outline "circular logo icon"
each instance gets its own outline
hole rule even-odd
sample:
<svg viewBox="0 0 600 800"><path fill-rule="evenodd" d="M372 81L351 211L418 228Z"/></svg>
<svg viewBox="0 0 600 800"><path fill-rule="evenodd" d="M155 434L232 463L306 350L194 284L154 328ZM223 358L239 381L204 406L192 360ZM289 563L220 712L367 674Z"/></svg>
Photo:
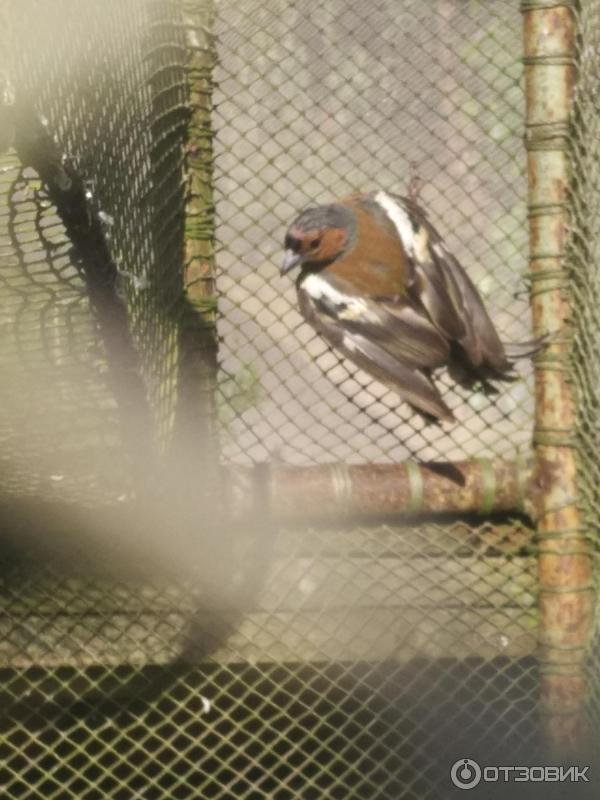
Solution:
<svg viewBox="0 0 600 800"><path fill-rule="evenodd" d="M478 763L471 759L460 759L452 765L450 773L451 779L454 785L459 788L467 790L473 788L479 784L482 774L482 770Z"/></svg>

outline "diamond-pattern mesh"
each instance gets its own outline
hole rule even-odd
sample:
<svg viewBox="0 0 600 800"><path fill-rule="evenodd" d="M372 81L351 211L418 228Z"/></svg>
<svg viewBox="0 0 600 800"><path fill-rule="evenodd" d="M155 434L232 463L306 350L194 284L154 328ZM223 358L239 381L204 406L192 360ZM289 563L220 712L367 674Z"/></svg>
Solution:
<svg viewBox="0 0 600 800"><path fill-rule="evenodd" d="M478 529L433 527L418 532L386 527L355 529L351 534L352 559L347 555L348 531L282 531L270 574L255 610L240 623L225 645L217 642L208 661L198 668L175 665L180 631L194 606L184 592L157 586L140 594L123 585L104 592L101 585L73 580L56 595L56 582L34 577L4 609L10 626L3 631L3 659L18 665L4 672L5 720L8 731L7 787L14 797L24 796L23 784L49 796L94 797L97 789L123 798L138 790L151 797L357 797L442 796L448 785L448 766L465 752L501 763L506 750L534 758L537 738L533 715L536 696L534 581L532 557L522 554L525 529L487 525ZM44 617L44 635L40 636L38 614Z"/></svg>
<svg viewBox="0 0 600 800"><path fill-rule="evenodd" d="M600 427L599 405L600 377L598 372L600 284L598 270L599 248L598 221L600 213L597 194L599 186L598 163L600 143L600 125L597 72L600 67L600 8L594 3L584 2L578 10L578 75L569 148L573 182L570 200L571 220L566 263L569 290L572 298L574 338L570 369L577 400L576 452L578 459L578 499L585 518L588 534L596 546L599 540L598 450ZM600 644L596 630L590 644L587 662L590 694L589 710L595 730L600 722L600 693L596 677L600 660ZM596 558L595 571L597 587L599 572Z"/></svg>
<svg viewBox="0 0 600 800"><path fill-rule="evenodd" d="M487 763L536 762L540 744L535 711L538 691L535 553L527 520L507 516L391 523L343 520L335 526L274 526L244 517L224 533L220 509L198 506L193 547L173 556L177 579L165 568L136 580L116 561L137 558L145 543L166 563L187 535L186 511L164 486L158 538L135 539L131 552L118 548L135 538L125 509L135 492L126 434L128 418L109 381L110 361L79 256L36 173L19 162L7 124L0 117L0 428L2 558L0 617L1 722L6 754L0 777L6 798L277 798L440 798L450 796L449 765L467 755ZM424 425L395 395L331 352L298 315L292 282L279 277L283 233L299 209L360 189L404 193L413 174L423 179L421 202L480 290L504 340L527 340L525 171L520 13L514 0L379 0L372 4L350 0L219 0L214 21L218 60L212 113L219 311L218 408L222 464L353 462L457 459L528 454L532 423L531 368L520 363L519 379L494 394L454 389L443 374L438 379L459 421L455 426ZM102 213L111 256L120 272L116 293L127 310L128 330L146 390L153 458L169 454L181 378L179 367L186 196L187 45L202 41L202 22L192 36L183 0L24 1L0 4L0 78L43 115L61 153L86 180L93 209ZM575 207L583 236L572 243L581 387L581 456L591 476L596 432L594 222L597 107L594 74L600 20L591 2L582 17L582 71L574 155L589 205ZM90 550L83 534L91 520L113 537ZM593 479L581 487L593 517L597 489ZM209 4L198 0L193 11L212 25Z"/></svg>
<svg viewBox="0 0 600 800"><path fill-rule="evenodd" d="M300 209L360 190L382 189L405 194L412 172L425 182L421 197L451 249L464 263L490 307L504 339L528 338L528 302L519 277L526 265L525 193L521 72L521 21L513 2L468 3L438 2L382 2L375 5L343 2L296 4L252 0L242 3L221 3L217 32L221 44L216 101L216 178L220 275L223 396L234 399L236 415L226 413L225 455L235 460L263 459L277 451L288 461L404 459L411 453L433 460L485 453L511 454L530 443L531 383L519 380L492 397L444 389L461 424L448 431L422 423L390 392L335 356L302 321L297 311L293 281L278 278L285 229Z"/></svg>

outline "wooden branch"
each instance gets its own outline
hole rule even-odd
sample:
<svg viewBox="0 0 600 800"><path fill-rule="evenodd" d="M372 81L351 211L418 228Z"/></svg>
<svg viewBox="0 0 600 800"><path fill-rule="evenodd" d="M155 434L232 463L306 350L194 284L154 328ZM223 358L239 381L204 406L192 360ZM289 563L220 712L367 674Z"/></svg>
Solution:
<svg viewBox="0 0 600 800"><path fill-rule="evenodd" d="M309 520L327 521L362 518L382 518L456 513L486 515L494 512L521 513L525 510L529 479L529 470L524 462L499 459L493 460L480 459L449 464L439 463L429 465L412 462L401 464L371 464L352 466L337 464L303 467L272 465L254 470L246 468L229 468L237 514L243 515L250 504L254 504L258 496L266 505L265 510L280 521Z"/></svg>
<svg viewBox="0 0 600 800"><path fill-rule="evenodd" d="M216 395L218 366L217 362L215 232L213 185L213 155L212 108L213 72L216 62L216 52L212 31L214 15L213 0L181 0L181 11L184 23L186 54L185 73L189 113L184 151L184 164L186 187L183 262L183 316L181 325L177 391L178 397L174 430L175 458L188 463L192 472L197 471L199 465L204 468L206 475L215 474L219 456Z"/></svg>
<svg viewBox="0 0 600 800"><path fill-rule="evenodd" d="M537 492L538 534L541 542L539 557L540 612L539 655L542 665L541 697L545 729L550 742L560 755L581 750L586 740L584 658L593 620L592 562L577 504L577 480L573 441L575 423L573 395L567 372L570 352L569 301L565 295L566 279L563 264L568 223L567 196L569 179L568 140L575 74L574 53L576 26L571 3L523 0L529 191L531 303L535 336L550 334L549 345L536 361L535 485Z"/></svg>

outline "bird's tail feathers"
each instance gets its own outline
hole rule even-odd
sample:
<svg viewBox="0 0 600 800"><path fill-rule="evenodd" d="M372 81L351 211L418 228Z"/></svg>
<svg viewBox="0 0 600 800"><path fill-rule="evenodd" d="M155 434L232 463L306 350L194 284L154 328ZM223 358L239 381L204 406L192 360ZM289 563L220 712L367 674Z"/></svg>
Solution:
<svg viewBox="0 0 600 800"><path fill-rule="evenodd" d="M453 414L442 398L437 388L425 373L412 365L404 363L376 342L367 339L358 333L345 338L343 345L338 348L352 359L356 364L378 380L394 389L403 399L424 416L451 422L455 421Z"/></svg>

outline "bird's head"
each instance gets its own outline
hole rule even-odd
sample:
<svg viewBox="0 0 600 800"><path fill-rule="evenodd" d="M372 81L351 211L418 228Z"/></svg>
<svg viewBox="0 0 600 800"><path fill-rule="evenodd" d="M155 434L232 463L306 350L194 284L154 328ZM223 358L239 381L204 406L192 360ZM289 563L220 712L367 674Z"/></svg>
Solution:
<svg viewBox="0 0 600 800"><path fill-rule="evenodd" d="M354 214L349 208L339 204L331 204L308 209L301 213L288 229L285 239L285 252L280 274L286 274L298 266L303 269L314 270L327 266L346 253L353 243L356 226Z"/></svg>

